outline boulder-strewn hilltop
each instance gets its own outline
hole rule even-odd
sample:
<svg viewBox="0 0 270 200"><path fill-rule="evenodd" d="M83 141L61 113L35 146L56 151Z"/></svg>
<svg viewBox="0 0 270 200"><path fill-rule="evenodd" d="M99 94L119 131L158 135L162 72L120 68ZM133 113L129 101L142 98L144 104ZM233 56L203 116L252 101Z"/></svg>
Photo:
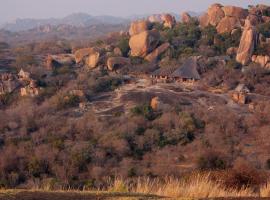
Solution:
<svg viewBox="0 0 270 200"><path fill-rule="evenodd" d="M108 188L107 176L112 179L118 176L132 180L137 177L157 178L190 176L190 172L199 170L214 171L213 181L218 177L219 184L224 184L226 188L241 188L252 187L250 191L258 191L259 186L266 183L270 168L269 144L270 116L270 6L260 5L244 8L214 4L201 17L193 16L186 12L181 14L181 20L171 14L159 14L133 21L121 31L116 30L97 39L92 39L92 32L84 31L78 39L65 37L65 30L78 31L72 26L63 26L58 35L47 40L36 40L31 34L20 44L10 40L0 41L0 188L26 188L49 187L54 189L65 188ZM49 26L39 31L49 36L54 28ZM5 32L5 37L17 38L21 34ZM86 32L88 39L84 40Z"/></svg>

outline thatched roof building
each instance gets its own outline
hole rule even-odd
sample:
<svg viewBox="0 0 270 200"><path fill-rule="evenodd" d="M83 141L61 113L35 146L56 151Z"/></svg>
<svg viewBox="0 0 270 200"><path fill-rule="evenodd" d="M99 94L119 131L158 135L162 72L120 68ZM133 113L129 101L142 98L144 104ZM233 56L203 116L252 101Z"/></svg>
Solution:
<svg viewBox="0 0 270 200"><path fill-rule="evenodd" d="M194 59L190 58L191 59L187 59L182 66L175 70L170 76L171 78L178 79L185 79L200 80L200 75L197 69L198 69L198 67L197 63Z"/></svg>
<svg viewBox="0 0 270 200"><path fill-rule="evenodd" d="M178 68L174 67L162 67L154 71L151 75L153 77L170 77L170 75Z"/></svg>

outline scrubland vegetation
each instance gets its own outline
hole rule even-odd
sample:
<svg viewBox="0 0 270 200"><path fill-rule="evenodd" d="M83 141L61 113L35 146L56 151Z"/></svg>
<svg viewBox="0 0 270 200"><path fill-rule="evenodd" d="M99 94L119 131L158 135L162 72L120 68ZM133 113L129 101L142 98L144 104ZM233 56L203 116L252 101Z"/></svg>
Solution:
<svg viewBox="0 0 270 200"><path fill-rule="evenodd" d="M48 69L45 62L48 54L69 54L83 47L80 41L70 41L59 39L15 45L0 42L0 51L7 51L12 60L7 63L12 71L18 73L21 68L30 73L41 93L33 97L21 97L19 90L0 96L0 188L31 189L50 191L65 190L118 192L123 193L135 193L175 198L184 197L196 198L241 196L258 197L268 197L270 193L269 179L270 161L269 149L270 113L269 97L270 93L270 78L269 69L263 68L252 61L247 67L236 62L235 55L226 55L228 48L239 46L242 31L239 27L233 34L218 34L215 26L200 27L196 19L187 24L178 22L172 29L165 28L157 23L152 26L160 32L161 38L160 43L170 42L169 50L159 56L156 63L150 63L141 58L130 55L129 36L125 34L112 34L105 38L88 42L87 46L99 47L104 55L115 56L115 52L109 49L119 48L123 56L131 59L131 66L125 66L115 73L107 70L104 56L94 70L78 64ZM191 56L199 56L198 61L201 80L197 81L195 89L182 87L175 88L174 84L163 85L147 91L147 85L139 86L125 93L121 89L126 86L135 86L140 75L147 76L156 69L181 65L185 59ZM229 95L239 84L243 84L249 88L251 95L248 105L238 105L232 102ZM269 22L258 25L257 29L265 37L269 37ZM156 110L151 106L151 99L158 96L164 105L162 109ZM254 54L269 54L269 45L258 45ZM104 106L115 103L119 106L105 112L99 112ZM136 80L126 79L127 75L134 76ZM222 92L211 92L216 89Z"/></svg>

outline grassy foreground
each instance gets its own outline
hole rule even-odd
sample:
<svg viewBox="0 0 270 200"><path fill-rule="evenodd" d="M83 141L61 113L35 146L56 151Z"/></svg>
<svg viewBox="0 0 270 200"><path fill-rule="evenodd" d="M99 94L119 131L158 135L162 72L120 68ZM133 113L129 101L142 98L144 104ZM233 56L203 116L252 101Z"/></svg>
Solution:
<svg viewBox="0 0 270 200"><path fill-rule="evenodd" d="M165 180L153 179L138 179L132 184L121 179L117 179L111 183L111 186L105 190L91 191L86 190L82 191L69 190L53 191L53 188L46 187L33 190L0 190L0 200L87 200L118 199L133 200L156 199L179 199L183 200L206 199L226 199L224 200L233 199L258 199L265 198L270 199L270 185L269 183L262 185L258 188L247 187L239 189L233 188L228 188L221 184L211 179L209 175L199 175L199 174L186 181L177 179L169 178Z"/></svg>

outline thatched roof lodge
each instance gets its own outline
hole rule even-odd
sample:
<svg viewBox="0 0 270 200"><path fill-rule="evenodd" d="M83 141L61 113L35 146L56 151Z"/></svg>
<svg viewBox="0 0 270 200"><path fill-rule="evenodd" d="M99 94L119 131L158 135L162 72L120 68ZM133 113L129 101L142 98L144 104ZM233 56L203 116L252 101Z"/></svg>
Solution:
<svg viewBox="0 0 270 200"><path fill-rule="evenodd" d="M184 81L193 81L200 80L200 75L197 69L198 69L198 66L196 60L195 60L191 58L187 59L181 67L167 67L161 68L155 71L151 74L152 79L153 78L165 80Z"/></svg>
<svg viewBox="0 0 270 200"><path fill-rule="evenodd" d="M152 78L165 79L169 79L171 74L178 68L175 67L164 67L160 68L154 71L151 75Z"/></svg>
<svg viewBox="0 0 270 200"><path fill-rule="evenodd" d="M182 79L183 81L188 80L200 80L200 74L198 72L198 66L195 60L193 59L187 59L182 66L175 70L170 76L172 78L178 80L178 79Z"/></svg>

